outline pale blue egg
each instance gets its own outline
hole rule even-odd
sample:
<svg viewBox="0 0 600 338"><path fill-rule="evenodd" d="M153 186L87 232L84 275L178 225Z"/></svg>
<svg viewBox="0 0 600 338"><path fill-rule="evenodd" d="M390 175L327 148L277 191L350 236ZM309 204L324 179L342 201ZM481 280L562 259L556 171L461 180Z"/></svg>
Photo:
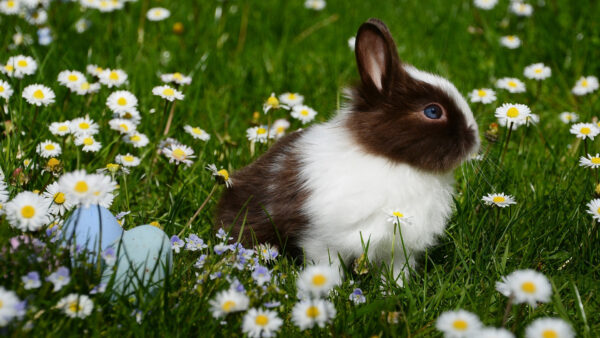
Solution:
<svg viewBox="0 0 600 338"><path fill-rule="evenodd" d="M86 248L92 252L98 252L99 247L101 252L123 235L123 230L111 212L105 208L98 205L92 205L88 207L81 207L75 210L71 216L67 220L63 228L63 240L67 243L74 244L81 248Z"/></svg>
<svg viewBox="0 0 600 338"><path fill-rule="evenodd" d="M129 230L124 233L121 240L117 240L112 246L117 254L116 268L114 267L106 269L103 275L102 282L108 284L114 272L114 281L113 290L118 293L124 295L129 295L133 293L140 287L149 292L151 292L163 284L166 273L170 273L172 266L172 250L169 238L163 231L156 227L149 225L142 225Z"/></svg>

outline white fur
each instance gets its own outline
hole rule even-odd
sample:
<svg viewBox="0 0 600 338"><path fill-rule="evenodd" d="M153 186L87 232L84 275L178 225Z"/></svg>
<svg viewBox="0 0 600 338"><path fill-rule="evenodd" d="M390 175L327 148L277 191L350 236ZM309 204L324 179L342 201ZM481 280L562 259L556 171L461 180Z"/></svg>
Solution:
<svg viewBox="0 0 600 338"><path fill-rule="evenodd" d="M421 251L433 244L437 236L443 233L447 219L451 213L453 176L451 172L444 174L429 173L404 164L394 164L385 158L366 153L352 138L349 131L343 126L346 113L342 112L333 120L306 130L296 144L301 151L301 163L300 174L309 195L303 210L309 219L309 224L299 243L305 250L307 259L317 262L338 262L338 253L346 263L364 253L361 239L369 245L368 254L370 261L393 263L394 276L398 277L408 263L414 264L414 253ZM394 235L394 226L387 221L386 210L400 207L412 218L412 224L400 227L408 257L404 256L399 234ZM392 260L392 250L395 256Z"/></svg>

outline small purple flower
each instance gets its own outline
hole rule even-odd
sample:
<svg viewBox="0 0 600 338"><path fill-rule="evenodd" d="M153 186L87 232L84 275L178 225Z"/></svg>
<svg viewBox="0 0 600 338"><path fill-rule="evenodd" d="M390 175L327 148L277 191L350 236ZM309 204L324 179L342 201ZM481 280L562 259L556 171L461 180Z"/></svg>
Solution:
<svg viewBox="0 0 600 338"><path fill-rule="evenodd" d="M213 247L214 251L217 255L221 255L226 252L226 251L231 249L229 245L227 245L224 243L221 243L217 244Z"/></svg>
<svg viewBox="0 0 600 338"><path fill-rule="evenodd" d="M263 244L260 244L257 248L260 258L266 262L273 261L279 254L277 248L272 246L267 243Z"/></svg>
<svg viewBox="0 0 600 338"><path fill-rule="evenodd" d="M107 284L105 283L100 283L100 284L94 287L90 292L90 294L95 294L104 293L106 289Z"/></svg>
<svg viewBox="0 0 600 338"><path fill-rule="evenodd" d="M68 268L64 267L59 267L58 269L47 277L47 281L53 282L54 286L53 291L55 292L60 290L64 286L70 283L70 272Z"/></svg>
<svg viewBox="0 0 600 338"><path fill-rule="evenodd" d="M221 277L222 276L222 272L219 271L209 275L210 279L213 280Z"/></svg>
<svg viewBox="0 0 600 338"><path fill-rule="evenodd" d="M271 281L271 274L268 268L258 265L257 266L256 265L252 274L252 278L256 281L259 286L261 286L267 282Z"/></svg>
<svg viewBox="0 0 600 338"><path fill-rule="evenodd" d="M131 316L134 316L137 323L140 324L142 323L143 319L143 312L141 310L135 309L134 309L131 314Z"/></svg>
<svg viewBox="0 0 600 338"><path fill-rule="evenodd" d="M173 250L175 253L179 253L182 247L183 248L185 244L185 242L184 241L180 239L177 235L173 235L171 238L171 243Z"/></svg>
<svg viewBox="0 0 600 338"><path fill-rule="evenodd" d="M39 288L41 286L41 282L39 273L37 271L34 271L30 272L26 275L21 277L21 279L24 284L24 289L27 289L26 290Z"/></svg>
<svg viewBox="0 0 600 338"><path fill-rule="evenodd" d="M107 265L111 266L115 263L116 259L116 256L114 248L110 247L108 247L103 251L101 255Z"/></svg>
<svg viewBox="0 0 600 338"><path fill-rule="evenodd" d="M130 211L125 211L127 212L120 212L114 217L118 220L122 219L123 218L127 215L131 213Z"/></svg>
<svg viewBox="0 0 600 338"><path fill-rule="evenodd" d="M195 251L201 250L208 247L204 242L203 239L199 238L196 234L192 234L187 238L186 239L186 243L187 241L185 248L186 250Z"/></svg>
<svg viewBox="0 0 600 338"><path fill-rule="evenodd" d="M224 230L223 228L220 228L217 233L216 236L218 238L226 242L233 239L233 237L228 237L228 235Z"/></svg>
<svg viewBox="0 0 600 338"><path fill-rule="evenodd" d="M202 254L197 260L194 265L194 267L198 269L202 269L205 263L207 256L206 254Z"/></svg>
<svg viewBox="0 0 600 338"><path fill-rule="evenodd" d="M25 300L26 301L21 301L15 305L16 316L18 319L22 319L25 316L27 307L27 301Z"/></svg>
<svg viewBox="0 0 600 338"><path fill-rule="evenodd" d="M231 284L231 289L237 290L236 291L241 293L245 293L245 288L241 282L236 278L235 277L233 281Z"/></svg>
<svg viewBox="0 0 600 338"><path fill-rule="evenodd" d="M355 288L353 292L350 294L349 299L356 305L361 304L366 302L366 299L361 289L359 288Z"/></svg>
<svg viewBox="0 0 600 338"><path fill-rule="evenodd" d="M279 307L281 304L281 302L277 301L274 301L270 302L266 302L262 305L267 308L272 308Z"/></svg>

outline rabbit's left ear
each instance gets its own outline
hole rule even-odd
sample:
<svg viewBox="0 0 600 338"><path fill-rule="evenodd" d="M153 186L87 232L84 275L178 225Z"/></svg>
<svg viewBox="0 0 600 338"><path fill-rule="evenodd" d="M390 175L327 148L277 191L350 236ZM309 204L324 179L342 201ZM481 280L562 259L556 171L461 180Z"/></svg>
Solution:
<svg viewBox="0 0 600 338"><path fill-rule="evenodd" d="M361 25L357 33L355 53L359 72L363 83L371 91L375 91L384 94L389 93L392 81L397 72L401 70L400 60L397 53L396 45L387 27L382 21L372 18Z"/></svg>

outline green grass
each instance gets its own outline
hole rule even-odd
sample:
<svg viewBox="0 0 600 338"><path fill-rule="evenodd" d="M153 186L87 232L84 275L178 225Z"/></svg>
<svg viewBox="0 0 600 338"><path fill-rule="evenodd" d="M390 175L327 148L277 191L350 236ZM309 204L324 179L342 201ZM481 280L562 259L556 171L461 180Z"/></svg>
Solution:
<svg viewBox="0 0 600 338"><path fill-rule="evenodd" d="M532 18L520 18L508 12L508 1L502 1L490 12L475 10L469 1L355 1L329 0L321 13L304 9L302 1L141 1L127 4L124 10L106 14L91 10L82 12L76 3L53 2L48 11L54 42L48 46L31 45L8 49L17 30L36 38L36 29L17 17L0 15L0 63L17 54L31 55L39 62L39 71L21 81L0 76L14 85L15 93L8 103L9 115L0 115L12 125L2 125L0 164L8 179L11 197L24 190L41 189L54 178L30 167L25 169L26 181L16 182L11 176L26 157L43 166L34 149L44 139L60 140L50 134L46 125L87 114L100 124L103 149L97 154L82 153L69 139L61 157L66 172L80 168L92 172L114 161L111 151L130 152L142 158L142 164L118 183L122 185L110 211L132 211L125 219L125 229L157 220L168 235L178 234L215 184L205 166L212 162L233 172L255 160L268 147L260 145L252 157L244 131L252 125L252 115L272 92L296 91L304 95L306 104L318 110L317 122L328 120L343 101L342 89L358 80L354 57L346 42L369 16L381 18L391 29L402 59L418 67L448 77L463 94L477 87L492 87L496 78L507 76L522 77L523 67L541 61L552 68L552 77L543 82L538 93L535 82L527 80L528 93L514 95L498 89L498 100L492 105L471 104L481 130L483 150L490 148L486 160L464 164L456 173L455 212L448 224L445 236L419 259L419 265L404 288L393 287L384 294L375 266L366 275L350 275L332 298L338 313L332 324L311 334L320 335L366 336L370 335L427 337L441 334L434 329L435 319L444 311L463 308L478 314L485 325L500 326L507 299L494 289L495 281L517 269L533 268L545 274L552 281L554 292L551 302L534 308L515 306L506 325L520 336L534 318L552 316L567 319L582 338L600 335L600 259L598 225L586 211L586 204L594 197L595 179L592 171L577 166L584 149L557 116L561 111L575 111L588 122L599 112L598 93L576 98L569 91L581 75L600 75L600 3L593 1L547 0L543 7L536 2ZM296 292L294 276L300 268L284 257L269 267L283 275L277 288L274 284L264 292L253 286L249 273L235 270L211 254L203 270L192 268L198 253L186 252L175 255L173 273L154 297L142 296L133 302L108 293L92 296L96 310L86 320L70 319L52 308L61 297L72 292L86 294L99 280L95 267L72 268L72 283L54 294L48 281L38 290L24 290L19 277L34 269L45 277L57 267L50 261L57 249L50 245L40 261L31 260L31 249L22 248L16 252L0 249L0 285L28 301L27 316L0 331L17 337L24 334L26 322L34 323L30 335L164 335L241 336L241 314L228 316L224 325L212 318L207 301L229 284L225 279L207 280L196 288L196 271L203 278L216 271L237 276L246 286L254 307L276 299L283 304L276 310L284 321L281 336L300 335L289 319ZM138 96L142 120L139 130L149 136L152 144L140 150L118 142L118 134L107 127L111 114L103 103L112 90L104 87L86 107L87 97L67 96L67 90L56 82L57 73L68 68L84 71L88 63L126 70L130 82L122 87ZM193 84L184 88L185 100L177 103L175 122L169 134L195 150L197 157L190 168L180 168L173 179L174 167L162 157L152 166L153 153L162 136L162 111L164 103L150 91L160 83L157 73L178 71L193 75ZM540 124L513 132L503 164L498 164L505 133L500 129L500 141L490 144L482 134L495 119L493 110L504 102L526 103L541 119ZM41 111L35 126L30 125L34 109L20 98L21 89L31 83L44 83L57 93L56 103ZM193 232L215 244L212 230L218 193L193 224ZM500 190L516 197L517 205L498 211L482 205L481 196ZM147 8L161 6L171 9L171 17L162 23L143 20ZM183 124L199 125L213 136L206 144L183 133ZM524 45L513 51L499 46L499 37L510 34L521 36ZM0 217L0 246L6 247L9 238L21 234ZM357 285L365 292L368 303L354 307L347 297ZM81 35L72 26L82 16L93 22L91 28ZM176 35L171 30L175 21L183 22L184 34ZM137 308L145 314L141 325L130 314ZM214 20L215 6L223 5L223 18ZM588 142L589 153L599 152L598 141ZM398 312L397 324L386 320L390 312ZM73 263L63 254L57 258L65 266ZM272 118L285 117L287 112L276 111ZM292 130L302 126L292 121Z"/></svg>

